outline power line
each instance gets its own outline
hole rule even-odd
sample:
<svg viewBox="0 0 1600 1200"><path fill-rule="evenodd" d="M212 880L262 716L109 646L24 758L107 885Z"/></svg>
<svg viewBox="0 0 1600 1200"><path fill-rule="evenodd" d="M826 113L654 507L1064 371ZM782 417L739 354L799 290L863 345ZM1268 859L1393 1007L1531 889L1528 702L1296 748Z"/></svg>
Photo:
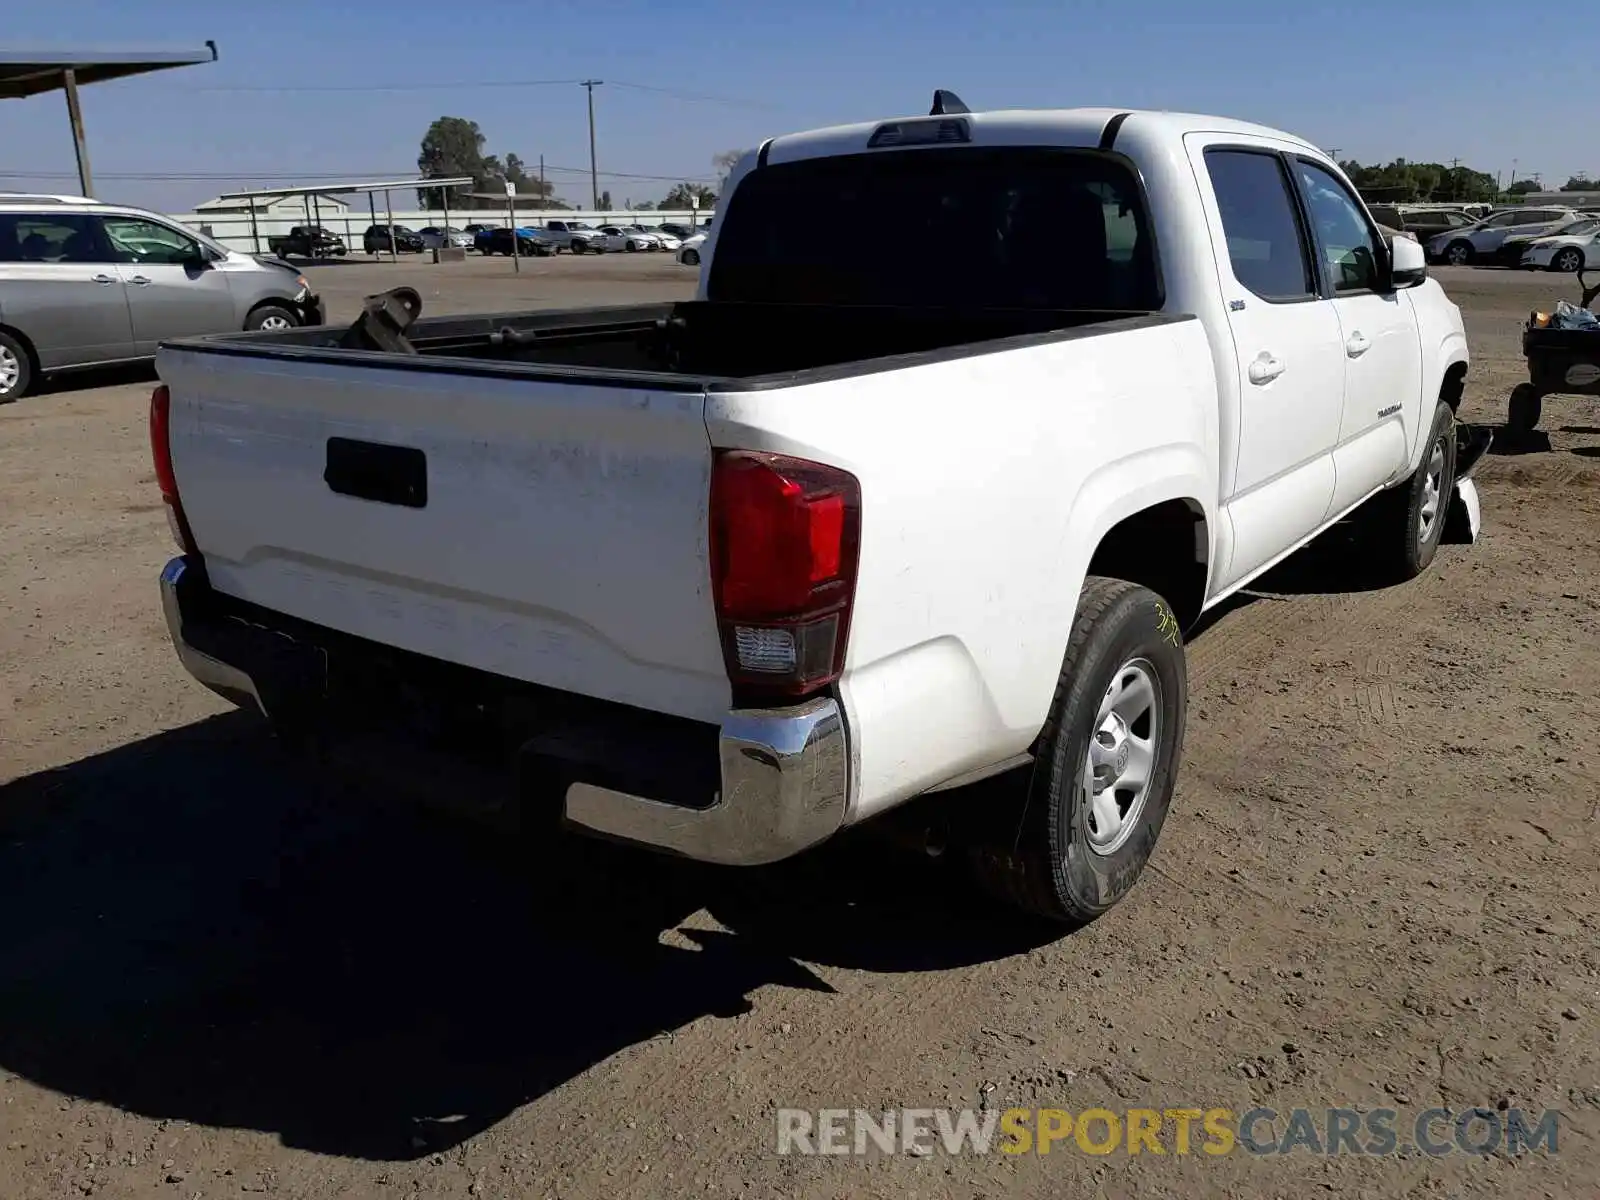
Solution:
<svg viewBox="0 0 1600 1200"><path fill-rule="evenodd" d="M233 93L242 94L289 93L394 93L425 91L487 90L584 85L585 79L523 79L377 83L373 84L316 84L171 86L163 90L191 93ZM628 81L611 80L608 85L628 90L660 95L688 102L775 111L782 107L773 103Z"/></svg>
<svg viewBox="0 0 1600 1200"><path fill-rule="evenodd" d="M285 173L276 171L255 171L246 169L218 172L96 172L97 178L131 181L178 182L228 182L243 179L288 183L324 179L379 178L405 174L415 168L391 168L381 170ZM674 183L685 182L715 182L715 177L708 175L665 175L608 171L596 173L602 178ZM40 171L0 171L0 179L78 179L76 173ZM552 165L547 164L544 169L549 172L589 176L591 168Z"/></svg>

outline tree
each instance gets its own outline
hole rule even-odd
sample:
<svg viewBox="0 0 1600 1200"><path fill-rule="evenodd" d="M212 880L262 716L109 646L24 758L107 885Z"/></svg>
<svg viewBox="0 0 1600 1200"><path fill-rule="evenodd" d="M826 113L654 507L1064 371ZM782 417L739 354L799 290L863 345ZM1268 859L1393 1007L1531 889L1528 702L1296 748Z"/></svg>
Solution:
<svg viewBox="0 0 1600 1200"><path fill-rule="evenodd" d="M553 185L529 174L523 161L515 152L508 152L505 159L504 181L514 184L518 196L526 195L536 198L543 207L558 207L552 202Z"/></svg>
<svg viewBox="0 0 1600 1200"><path fill-rule="evenodd" d="M653 211L656 207L655 203L648 201L641 201L637 205L629 205L633 211Z"/></svg>
<svg viewBox="0 0 1600 1200"><path fill-rule="evenodd" d="M728 150L712 156L712 162L718 178L717 190L719 194L724 191L729 176L740 160L748 152L743 150Z"/></svg>
<svg viewBox="0 0 1600 1200"><path fill-rule="evenodd" d="M1530 179L1523 179L1512 182L1506 190L1509 195L1520 195L1540 191L1540 186L1537 181Z"/></svg>
<svg viewBox="0 0 1600 1200"><path fill-rule="evenodd" d="M1386 165L1364 166L1354 160L1341 161L1340 166L1365 199L1371 202L1405 203L1418 201L1459 202L1493 201L1500 193L1494 176L1467 167L1430 163L1414 163L1400 158Z"/></svg>
<svg viewBox="0 0 1600 1200"><path fill-rule="evenodd" d="M482 181L486 165L483 153L484 136L476 122L460 117L445 116L437 119L431 124L423 137L417 165L424 178L442 178L463 176ZM419 203L426 209L441 208L447 191L453 207L473 207L477 204L466 195L467 188L418 188Z"/></svg>
<svg viewBox="0 0 1600 1200"><path fill-rule="evenodd" d="M1581 191L1600 191L1600 182L1583 175L1574 175L1559 189L1564 192Z"/></svg>
<svg viewBox="0 0 1600 1200"><path fill-rule="evenodd" d="M602 192L599 198L599 203L598 207L599 211L612 211L613 207L612 197L608 190Z"/></svg>
<svg viewBox="0 0 1600 1200"><path fill-rule="evenodd" d="M447 190L451 208L499 208L506 183L511 183L519 196L527 195L546 208L568 207L553 198L553 185L530 176L522 159L515 152L506 152L503 163L498 155L484 153L485 137L476 122L461 117L440 117L431 124L423 138L417 163L423 176L436 178L466 176L475 180L472 188L418 188L419 203L426 209L441 209ZM489 193L483 196L472 196L470 192Z"/></svg>
<svg viewBox="0 0 1600 1200"><path fill-rule="evenodd" d="M658 208L670 210L685 210L693 207L692 198L698 198L700 208L707 209L714 208L716 201L716 192L711 188L702 184L685 182L674 186L660 203Z"/></svg>

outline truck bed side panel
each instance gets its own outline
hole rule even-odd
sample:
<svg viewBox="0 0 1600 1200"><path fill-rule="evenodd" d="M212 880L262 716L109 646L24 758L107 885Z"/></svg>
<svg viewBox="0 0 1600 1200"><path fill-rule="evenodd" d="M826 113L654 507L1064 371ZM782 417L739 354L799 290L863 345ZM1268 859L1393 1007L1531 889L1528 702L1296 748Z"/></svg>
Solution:
<svg viewBox="0 0 1600 1200"><path fill-rule="evenodd" d="M710 599L706 525L710 459L701 392L384 369L376 365L259 358L169 346L158 359L162 378L171 385L173 457L182 500L214 585L225 594L375 641L527 681L695 719L720 720L730 699ZM426 506L411 507L336 493L324 479L330 437L412 448L426 456Z"/></svg>
<svg viewBox="0 0 1600 1200"><path fill-rule="evenodd" d="M761 448L826 462L854 472L861 482L863 522L859 580L842 692L859 771L850 817L856 820L969 770L1000 762L1026 749L1043 724L1057 681L1083 575L1097 540L1112 523L1163 499L1192 499L1209 517L1216 503L1215 379L1204 329L1193 319L1151 318L1112 325L1022 349L954 356L944 362L772 391L710 391L706 417L713 445Z"/></svg>

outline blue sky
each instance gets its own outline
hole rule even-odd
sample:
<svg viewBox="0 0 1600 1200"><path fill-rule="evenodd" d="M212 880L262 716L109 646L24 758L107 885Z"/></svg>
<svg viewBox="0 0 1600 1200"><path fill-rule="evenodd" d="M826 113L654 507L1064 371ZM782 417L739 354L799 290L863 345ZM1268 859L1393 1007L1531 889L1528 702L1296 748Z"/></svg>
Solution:
<svg viewBox="0 0 1600 1200"><path fill-rule="evenodd" d="M817 0L780 5L719 0L548 4L517 0L227 3L222 0L21 0L9 6L0 38L8 45L138 46L219 43L219 63L84 89L85 117L99 195L176 212L225 190L284 182L411 175L423 130L440 114L478 121L493 152L545 158L561 196L586 200L588 149L584 91L574 83L481 88L454 84L595 78L600 167L615 201L658 199L676 178L710 177L712 154L795 129L924 111L934 87L953 88L973 107L1127 106L1191 109L1271 123L1362 160L1451 160L1492 172L1540 173L1550 187L1600 164L1586 88L1600 35L1580 20L1549 27L1480 0L1313 6L1246 0L1222 6L1175 0L1131 4ZM74 166L62 97L0 102L0 189L74 190Z"/></svg>

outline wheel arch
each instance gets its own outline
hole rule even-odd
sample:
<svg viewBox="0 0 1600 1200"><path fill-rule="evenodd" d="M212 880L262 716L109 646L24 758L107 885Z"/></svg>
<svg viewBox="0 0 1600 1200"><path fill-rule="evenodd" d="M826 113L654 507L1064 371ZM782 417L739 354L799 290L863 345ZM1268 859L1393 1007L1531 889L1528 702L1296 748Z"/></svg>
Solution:
<svg viewBox="0 0 1600 1200"><path fill-rule="evenodd" d="M1205 600L1210 573L1211 530L1204 507L1196 497L1182 496L1156 502L1119 520L1102 534L1087 565L1086 576L1105 576L1140 584L1159 594L1170 606L1181 627L1188 628L1199 616Z"/></svg>
<svg viewBox="0 0 1600 1200"><path fill-rule="evenodd" d="M19 328L0 320L0 331L18 342L28 360L29 371L33 381L28 390L36 389L43 374L38 350L27 334Z"/></svg>
<svg viewBox="0 0 1600 1200"><path fill-rule="evenodd" d="M1204 499L1217 491L1213 472L1208 472L1199 446L1168 446L1102 469L1082 487L1075 503L1069 545L1079 548L1068 583L1077 593L1088 575L1101 575L1141 584L1160 594L1169 604L1185 629L1200 615L1214 570L1218 529L1215 505Z"/></svg>
<svg viewBox="0 0 1600 1200"><path fill-rule="evenodd" d="M23 330L0 319L0 332L10 336L19 343L29 358L31 367L36 374L41 368L37 349L31 339Z"/></svg>
<svg viewBox="0 0 1600 1200"><path fill-rule="evenodd" d="M1465 381L1469 364L1464 356L1447 362L1441 380L1438 397L1449 405L1453 413L1458 413L1463 399Z"/></svg>

